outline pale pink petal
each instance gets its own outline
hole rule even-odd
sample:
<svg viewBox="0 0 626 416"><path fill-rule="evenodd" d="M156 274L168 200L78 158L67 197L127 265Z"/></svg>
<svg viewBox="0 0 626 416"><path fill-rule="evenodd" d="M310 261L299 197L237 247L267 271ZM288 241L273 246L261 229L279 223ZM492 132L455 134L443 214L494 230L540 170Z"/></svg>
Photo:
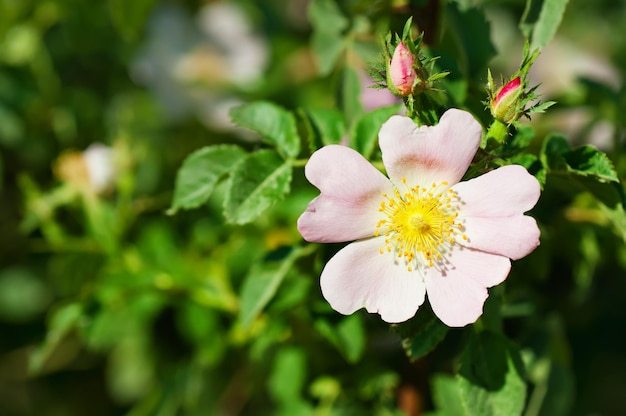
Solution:
<svg viewBox="0 0 626 416"><path fill-rule="evenodd" d="M464 233L468 238L467 240L457 239L458 242L467 247L501 255L516 260L524 257L534 250L539 244L540 231L534 218L523 215L518 215L509 217L494 217L490 218L474 217L466 217L464 223Z"/></svg>
<svg viewBox="0 0 626 416"><path fill-rule="evenodd" d="M473 158L479 146L482 133L481 126L470 113L456 109L450 109L443 114L438 125L418 127L409 117L393 116L381 127L379 134L379 142L385 167L389 176L394 183L399 184L402 177L406 179L411 186L417 185L429 186L433 183L440 183L445 180L452 185L458 182L462 178Z"/></svg>
<svg viewBox="0 0 626 416"><path fill-rule="evenodd" d="M510 165L496 169L476 178L457 184L452 188L457 191L462 203L462 216L493 217L499 217L517 215L524 213L534 207L540 197L540 185L536 178L529 174L524 167L517 165Z"/></svg>
<svg viewBox="0 0 626 416"><path fill-rule="evenodd" d="M432 267L426 268L424 273L428 298L434 312L441 321L450 327L461 327L474 322L482 315L484 302L488 296L487 288L501 283L507 276L510 270L510 260L505 257L465 248L455 250L447 257L451 264L445 272L441 272Z"/></svg>
<svg viewBox="0 0 626 416"><path fill-rule="evenodd" d="M350 314L361 308L365 308L369 313L378 313L385 322L392 323L403 322L413 317L424 300L425 294L424 281L418 272L409 272L404 262L397 262L392 253L379 254L379 250L384 244L384 238L373 238L355 242L350 244L338 252L325 266L320 279L322 293L333 309L343 314Z"/></svg>
<svg viewBox="0 0 626 416"><path fill-rule="evenodd" d="M298 220L298 229L306 241L314 242L344 242L373 236L380 214L378 210L383 194L392 192L392 186L388 179L368 162L362 155L350 148L338 145L330 145L320 149L313 154L305 168L305 174L308 180L321 191L321 195L310 202L306 210Z"/></svg>

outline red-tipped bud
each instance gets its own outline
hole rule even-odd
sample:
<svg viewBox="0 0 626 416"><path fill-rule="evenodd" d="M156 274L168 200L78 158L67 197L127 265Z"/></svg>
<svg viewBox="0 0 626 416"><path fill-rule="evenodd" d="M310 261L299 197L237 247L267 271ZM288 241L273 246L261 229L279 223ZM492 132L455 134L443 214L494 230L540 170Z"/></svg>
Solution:
<svg viewBox="0 0 626 416"><path fill-rule="evenodd" d="M415 65L415 59L413 55L403 42L400 42L395 49L391 60L388 65L387 78L388 87L394 94L402 96L407 96L412 93L414 84L417 74L414 67Z"/></svg>
<svg viewBox="0 0 626 416"><path fill-rule="evenodd" d="M505 123L509 124L515 121L521 113L523 109L520 109L520 104L518 100L523 91L522 85L520 77L516 77L501 87L492 99L491 106L491 112L494 118Z"/></svg>

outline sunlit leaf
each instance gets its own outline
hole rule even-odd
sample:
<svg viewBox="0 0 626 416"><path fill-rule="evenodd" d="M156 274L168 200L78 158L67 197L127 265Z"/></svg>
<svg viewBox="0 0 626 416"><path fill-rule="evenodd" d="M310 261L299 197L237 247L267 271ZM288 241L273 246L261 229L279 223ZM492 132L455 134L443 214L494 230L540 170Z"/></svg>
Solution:
<svg viewBox="0 0 626 416"><path fill-rule="evenodd" d="M265 210L284 197L289 190L292 177L292 167L290 163L283 160L276 152L269 150L261 150L247 156L238 163L232 172L228 185L228 189L224 205L224 215L229 222L243 224L252 221Z"/></svg>
<svg viewBox="0 0 626 416"><path fill-rule="evenodd" d="M189 209L198 207L207 201L219 180L233 169L237 162L245 156L245 152L240 147L232 145L217 145L202 148L189 155L183 163L177 174L176 182L172 204L169 212L174 213L179 209Z"/></svg>
<svg viewBox="0 0 626 416"><path fill-rule="evenodd" d="M233 122L242 127L248 128L259 133L264 140L271 145L276 146L277 151L287 158L293 158L297 156L300 150L300 138L297 131L295 116L292 113L277 105L269 102L260 101L242 105L233 109L229 112Z"/></svg>

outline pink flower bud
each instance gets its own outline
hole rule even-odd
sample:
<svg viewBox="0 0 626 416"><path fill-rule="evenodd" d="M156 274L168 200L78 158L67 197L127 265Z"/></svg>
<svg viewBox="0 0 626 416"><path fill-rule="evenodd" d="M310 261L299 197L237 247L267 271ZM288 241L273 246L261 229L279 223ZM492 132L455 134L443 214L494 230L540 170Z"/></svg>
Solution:
<svg viewBox="0 0 626 416"><path fill-rule="evenodd" d="M495 95L491 103L491 111L494 118L506 123L510 123L516 120L519 110L519 104L517 101L523 90L520 77L516 77L500 88Z"/></svg>
<svg viewBox="0 0 626 416"><path fill-rule="evenodd" d="M414 66L415 61L413 56L409 49L401 41L396 47L388 69L388 85L392 92L402 96L409 96L412 92L414 82L417 76Z"/></svg>

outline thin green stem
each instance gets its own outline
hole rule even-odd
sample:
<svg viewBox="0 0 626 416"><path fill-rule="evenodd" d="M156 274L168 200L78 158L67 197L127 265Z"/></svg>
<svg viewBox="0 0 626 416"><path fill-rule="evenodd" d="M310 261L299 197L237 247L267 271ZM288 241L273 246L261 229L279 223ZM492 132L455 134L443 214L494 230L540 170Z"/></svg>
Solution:
<svg viewBox="0 0 626 416"><path fill-rule="evenodd" d="M308 159L296 159L291 161L292 166L295 167L304 167L308 161L310 159L306 158Z"/></svg>

